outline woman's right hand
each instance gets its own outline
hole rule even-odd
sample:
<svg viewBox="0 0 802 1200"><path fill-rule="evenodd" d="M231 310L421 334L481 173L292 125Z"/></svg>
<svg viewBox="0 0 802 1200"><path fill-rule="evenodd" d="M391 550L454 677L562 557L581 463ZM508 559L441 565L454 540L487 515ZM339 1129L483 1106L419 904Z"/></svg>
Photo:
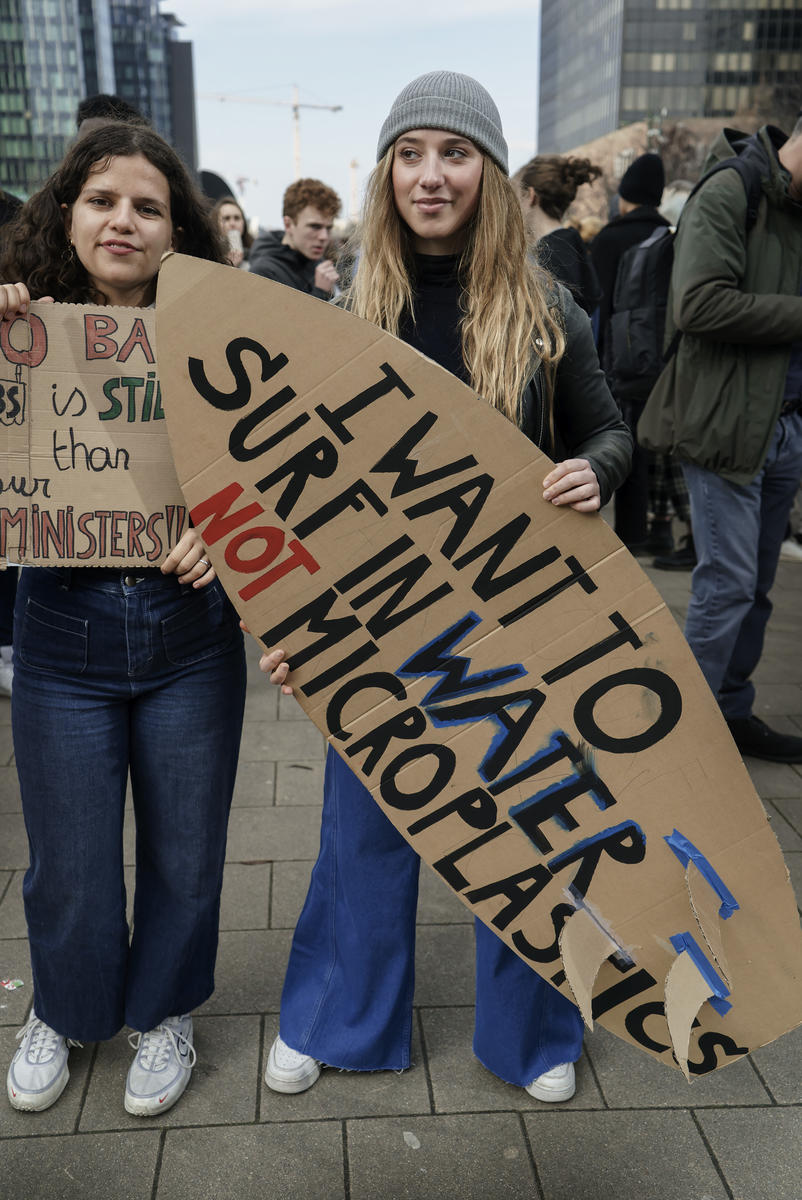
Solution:
<svg viewBox="0 0 802 1200"><path fill-rule="evenodd" d="M289 664L286 660L284 649L277 648L267 652L261 656L259 664L261 671L268 675L271 683L280 687L283 695L293 695L293 687L286 682L289 672Z"/></svg>

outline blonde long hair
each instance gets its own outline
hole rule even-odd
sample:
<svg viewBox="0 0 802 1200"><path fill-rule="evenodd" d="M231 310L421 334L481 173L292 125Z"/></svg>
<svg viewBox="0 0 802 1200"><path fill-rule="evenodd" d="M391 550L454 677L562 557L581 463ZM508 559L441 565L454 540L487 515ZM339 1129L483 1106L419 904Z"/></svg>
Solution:
<svg viewBox="0 0 802 1200"><path fill-rule="evenodd" d="M479 202L459 264L463 314L460 324L463 357L472 388L517 424L523 390L539 362L545 367L550 410L554 373L565 348L564 330L548 298L557 294L550 276L528 257L526 237L519 201L509 180L493 160L485 154ZM395 207L392 182L392 145L372 172L368 185L358 247L359 259L355 276L345 298L345 305L360 316L397 336L403 312L414 314L414 295L410 275L412 252L410 236Z"/></svg>

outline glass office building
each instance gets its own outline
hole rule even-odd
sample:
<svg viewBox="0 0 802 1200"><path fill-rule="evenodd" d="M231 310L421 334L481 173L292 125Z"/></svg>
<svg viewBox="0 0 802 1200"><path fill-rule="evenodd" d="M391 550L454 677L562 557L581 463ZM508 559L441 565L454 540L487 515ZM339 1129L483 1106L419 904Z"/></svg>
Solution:
<svg viewBox="0 0 802 1200"><path fill-rule="evenodd" d="M0 163L0 187L24 198L41 185L61 158L75 130L76 105L84 92L84 69L77 7L75 0L5 0L0 18Z"/></svg>
<svg viewBox="0 0 802 1200"><path fill-rule="evenodd" d="M76 131L75 116L80 99L99 92L116 93L134 105L168 141L174 141L191 170L196 166L194 87L191 44L176 41L177 18L159 12L158 0L0 0L0 187L24 199L38 189L59 162Z"/></svg>
<svg viewBox="0 0 802 1200"><path fill-rule="evenodd" d="M570 0L542 0L538 145L540 153L565 151L634 121L651 119L661 114L671 118L698 117L728 118L757 108L771 113L773 104L798 93L802 76L802 0L706 0Z"/></svg>

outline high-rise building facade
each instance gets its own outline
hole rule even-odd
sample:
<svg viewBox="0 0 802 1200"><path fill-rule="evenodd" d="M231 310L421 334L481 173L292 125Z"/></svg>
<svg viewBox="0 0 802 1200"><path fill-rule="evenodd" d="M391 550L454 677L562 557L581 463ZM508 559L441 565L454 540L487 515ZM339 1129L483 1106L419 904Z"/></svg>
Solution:
<svg viewBox="0 0 802 1200"><path fill-rule="evenodd" d="M788 110L802 79L802 0L705 0L570 0L541 0L539 152L562 152L634 121L665 115L673 119L688 117L731 117L738 112Z"/></svg>
<svg viewBox="0 0 802 1200"><path fill-rule="evenodd" d="M196 169L195 109L191 43L177 41L178 19L159 12L159 0L1 0L0 13L0 187L23 198L38 188L57 165L76 131L75 116L79 100L99 92L117 93L135 106L167 140L173 142L191 169Z"/></svg>
<svg viewBox="0 0 802 1200"><path fill-rule="evenodd" d="M0 186L13 193L24 196L41 184L61 157L75 129L75 110L78 99L84 94L84 70L77 4L74 0L5 0L0 18L0 78L4 81L0 93Z"/></svg>

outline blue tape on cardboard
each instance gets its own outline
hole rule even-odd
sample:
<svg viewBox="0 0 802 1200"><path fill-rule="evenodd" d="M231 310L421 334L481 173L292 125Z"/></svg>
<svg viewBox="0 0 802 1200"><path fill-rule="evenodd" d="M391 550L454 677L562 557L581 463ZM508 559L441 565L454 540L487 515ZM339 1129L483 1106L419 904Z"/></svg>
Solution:
<svg viewBox="0 0 802 1200"><path fill-rule="evenodd" d="M731 994L729 989L724 981L713 968L708 959L690 932L686 932L679 934L673 935L670 940L678 954L687 952L702 976L708 984L714 995L708 1001L719 1015L724 1016L733 1006L724 998Z"/></svg>
<svg viewBox="0 0 802 1200"><path fill-rule="evenodd" d="M671 835L667 835L664 839L683 866L687 866L689 860L694 863L721 900L719 915L726 921L740 906L730 891L704 855L683 835L675 829Z"/></svg>

